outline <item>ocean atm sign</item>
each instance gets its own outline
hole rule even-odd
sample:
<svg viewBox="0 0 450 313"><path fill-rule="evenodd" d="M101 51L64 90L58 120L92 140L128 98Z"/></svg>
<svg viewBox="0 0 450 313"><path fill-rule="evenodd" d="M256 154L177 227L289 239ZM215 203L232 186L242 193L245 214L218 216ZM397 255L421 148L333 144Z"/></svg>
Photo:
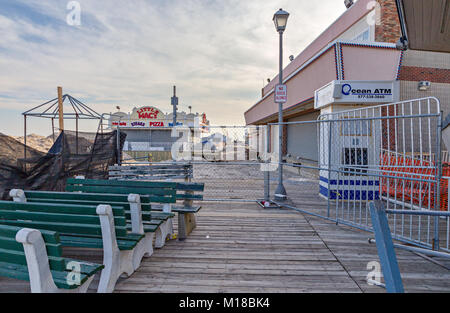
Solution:
<svg viewBox="0 0 450 313"><path fill-rule="evenodd" d="M285 85L277 85L275 88L275 103L286 103L287 101L287 86Z"/></svg>
<svg viewBox="0 0 450 313"><path fill-rule="evenodd" d="M337 80L329 83L315 92L315 108L318 109L334 104L367 104L365 103L373 104L390 103L399 101L399 81L353 81Z"/></svg>

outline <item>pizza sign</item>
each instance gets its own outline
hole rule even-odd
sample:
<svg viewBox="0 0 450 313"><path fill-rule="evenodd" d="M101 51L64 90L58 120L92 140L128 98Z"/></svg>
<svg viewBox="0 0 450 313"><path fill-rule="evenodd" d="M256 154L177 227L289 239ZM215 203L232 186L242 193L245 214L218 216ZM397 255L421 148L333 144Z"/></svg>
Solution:
<svg viewBox="0 0 450 313"><path fill-rule="evenodd" d="M143 107L136 111L137 114L139 119L158 119L160 112L159 110L153 107Z"/></svg>
<svg viewBox="0 0 450 313"><path fill-rule="evenodd" d="M164 122L150 122L149 125L151 127L164 127Z"/></svg>

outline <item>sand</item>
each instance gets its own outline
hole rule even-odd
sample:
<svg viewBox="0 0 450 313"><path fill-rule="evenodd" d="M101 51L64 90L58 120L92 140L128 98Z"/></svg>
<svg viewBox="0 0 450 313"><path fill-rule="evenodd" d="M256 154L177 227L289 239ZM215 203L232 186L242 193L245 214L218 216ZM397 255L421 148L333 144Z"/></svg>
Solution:
<svg viewBox="0 0 450 313"><path fill-rule="evenodd" d="M31 147L39 151L46 152L51 148L53 144L53 140L52 136L48 136L48 137L35 134L29 134L31 135L27 135L27 146ZM22 136L18 137L12 137L22 143L24 142L24 138L25 137Z"/></svg>

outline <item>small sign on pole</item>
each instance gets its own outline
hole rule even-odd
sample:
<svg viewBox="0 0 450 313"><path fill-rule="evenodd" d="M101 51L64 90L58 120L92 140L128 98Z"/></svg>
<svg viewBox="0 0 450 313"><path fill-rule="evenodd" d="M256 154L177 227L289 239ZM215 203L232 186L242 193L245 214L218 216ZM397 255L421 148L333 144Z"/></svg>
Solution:
<svg viewBox="0 0 450 313"><path fill-rule="evenodd" d="M287 86L285 85L277 85L275 88L275 102L278 103L286 103L287 101Z"/></svg>

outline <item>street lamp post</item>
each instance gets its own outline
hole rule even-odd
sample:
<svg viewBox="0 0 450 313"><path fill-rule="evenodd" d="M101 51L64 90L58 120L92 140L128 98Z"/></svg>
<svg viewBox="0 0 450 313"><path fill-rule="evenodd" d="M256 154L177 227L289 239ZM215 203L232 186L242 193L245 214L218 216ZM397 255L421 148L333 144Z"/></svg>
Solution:
<svg viewBox="0 0 450 313"><path fill-rule="evenodd" d="M278 103L279 109L278 115L279 127L279 145L278 149L279 157L279 169L278 186L275 192L275 200L282 201L286 200L287 194L283 184L283 161L282 157L283 137L283 101L278 101L275 99ZM283 85L283 32L285 31L289 14L289 13L281 9L275 13L273 19L276 29L279 34L279 86Z"/></svg>

